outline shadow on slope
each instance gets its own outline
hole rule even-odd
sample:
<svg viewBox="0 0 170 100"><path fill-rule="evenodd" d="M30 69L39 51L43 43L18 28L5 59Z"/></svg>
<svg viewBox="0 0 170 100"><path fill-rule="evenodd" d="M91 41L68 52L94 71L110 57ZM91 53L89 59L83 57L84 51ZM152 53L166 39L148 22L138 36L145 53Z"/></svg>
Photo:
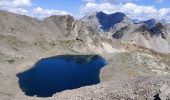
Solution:
<svg viewBox="0 0 170 100"><path fill-rule="evenodd" d="M96 13L98 14L96 15L98 19L100 24L101 24L101 29L103 29L105 31L109 31L110 28L119 23L123 21L126 15L123 13L117 12L113 14L110 14L108 15L102 12L98 12L100 13Z"/></svg>

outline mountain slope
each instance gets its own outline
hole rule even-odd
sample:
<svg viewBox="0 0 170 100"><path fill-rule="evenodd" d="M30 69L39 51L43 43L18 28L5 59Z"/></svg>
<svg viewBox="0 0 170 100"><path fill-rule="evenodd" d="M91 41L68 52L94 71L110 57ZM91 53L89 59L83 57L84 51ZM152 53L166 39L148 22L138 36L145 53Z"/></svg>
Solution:
<svg viewBox="0 0 170 100"><path fill-rule="evenodd" d="M170 74L170 55L161 53L156 51L164 49L169 46L169 26L158 22L154 27L150 28L144 23L134 24L133 21L122 13L118 13L109 15L100 12L97 18L95 13L91 18L85 17L85 19L76 20L71 16L67 15L63 16L51 16L42 21L30 17L7 12L1 11L0 14L0 71L0 96L2 100L20 100L26 99L31 100L52 99L83 99L90 100L95 98L98 99L109 100L122 98L127 99L134 97L133 99L154 98L154 96L160 93L159 90L167 81L167 86L169 86L169 77L165 76ZM36 62L43 58L60 55L86 55L89 54L96 54L104 57L109 64L100 71L100 77L101 83L93 86L85 87L56 94L52 97L46 98L29 97L25 95L19 87L16 75L17 74L33 67ZM125 84L126 82L131 84Z"/></svg>
<svg viewBox="0 0 170 100"><path fill-rule="evenodd" d="M161 21L158 21L154 19L149 20L137 23L133 22L135 21L129 18L124 14L119 12L111 14L106 14L102 12L97 12L97 13L87 16L81 19L83 21L88 25L90 26L98 33L102 36L104 36L110 38L114 38L120 40L124 42L132 42L138 45L146 47L154 50L159 52L168 53L170 52L170 31L169 25Z"/></svg>
<svg viewBox="0 0 170 100"><path fill-rule="evenodd" d="M109 14L109 15L102 12L97 12L93 14L85 17L80 20L84 21L86 23L99 33L101 34L99 35L109 35L109 36L113 35L113 33L122 29L122 28L126 28L128 25L133 23L132 20L131 20L124 14L120 12L115 13L113 14Z"/></svg>

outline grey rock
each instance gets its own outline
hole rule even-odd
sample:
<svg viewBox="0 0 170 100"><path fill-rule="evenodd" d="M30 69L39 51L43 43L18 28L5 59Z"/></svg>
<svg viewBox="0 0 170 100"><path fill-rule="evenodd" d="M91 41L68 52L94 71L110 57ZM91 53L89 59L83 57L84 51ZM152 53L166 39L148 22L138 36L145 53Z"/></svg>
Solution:
<svg viewBox="0 0 170 100"><path fill-rule="evenodd" d="M170 98L170 86L169 86L166 84L164 84L160 89L161 93L159 95L160 99L163 100L169 100Z"/></svg>
<svg viewBox="0 0 170 100"><path fill-rule="evenodd" d="M108 15L100 12L97 18L96 14L83 18L85 19L76 20L72 17L68 15L64 16L51 16L42 21L30 17L2 11L0 13L0 98L3 100L57 100L55 99L64 100L121 100L154 100L157 95L161 98L168 98L170 78L169 76L170 72L170 54L168 54L169 50L170 38L169 34L170 30L170 25L166 24L159 25L155 25L152 29L154 32L158 32L159 36L151 36L151 28L142 23L136 24L123 14L119 13ZM47 98L29 97L25 95L19 87L18 82L17 74L31 68L38 60L56 55L67 55L69 54L79 55L96 54L102 56L108 61L108 65L103 68L100 73L100 77L101 83L96 85L84 87L72 90L68 90L55 94L51 97ZM164 35L164 28L168 32ZM164 84L168 84L165 88Z"/></svg>

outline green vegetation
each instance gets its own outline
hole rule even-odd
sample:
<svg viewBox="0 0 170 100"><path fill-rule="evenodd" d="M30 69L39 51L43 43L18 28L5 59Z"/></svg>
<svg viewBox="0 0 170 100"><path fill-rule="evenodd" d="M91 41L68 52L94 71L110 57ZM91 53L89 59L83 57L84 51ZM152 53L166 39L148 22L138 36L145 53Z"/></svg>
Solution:
<svg viewBox="0 0 170 100"><path fill-rule="evenodd" d="M68 46L73 46L73 44L77 41L75 40L62 40L58 41L59 45Z"/></svg>
<svg viewBox="0 0 170 100"><path fill-rule="evenodd" d="M13 64L15 61L15 59L14 59L7 60L8 63Z"/></svg>

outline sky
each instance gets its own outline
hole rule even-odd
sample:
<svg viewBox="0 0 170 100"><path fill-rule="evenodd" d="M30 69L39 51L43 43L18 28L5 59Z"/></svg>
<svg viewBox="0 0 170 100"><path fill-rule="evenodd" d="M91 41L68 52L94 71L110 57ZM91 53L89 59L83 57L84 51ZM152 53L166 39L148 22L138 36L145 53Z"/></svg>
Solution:
<svg viewBox="0 0 170 100"><path fill-rule="evenodd" d="M76 18L80 18L86 15L93 13L97 11L102 11L108 14L109 14L117 12L122 12L132 19L146 20L151 19L156 19L160 20L164 19L168 22L170 22L170 0L0 0L0 10L6 10L15 13L26 15L40 19L43 19L52 15L66 15L70 14Z"/></svg>

